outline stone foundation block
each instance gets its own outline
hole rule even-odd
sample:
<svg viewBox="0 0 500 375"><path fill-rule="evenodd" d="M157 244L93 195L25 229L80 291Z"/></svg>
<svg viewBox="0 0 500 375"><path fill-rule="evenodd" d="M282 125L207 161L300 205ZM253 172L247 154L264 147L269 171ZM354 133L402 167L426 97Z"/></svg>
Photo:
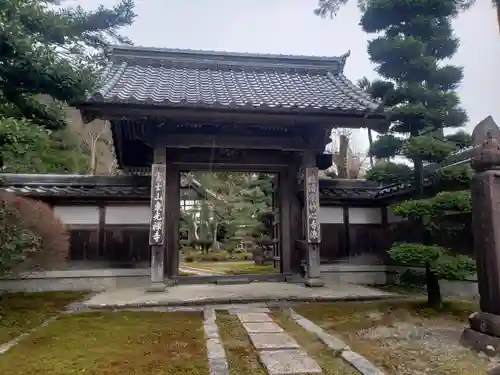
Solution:
<svg viewBox="0 0 500 375"><path fill-rule="evenodd" d="M496 356L500 354L500 338L482 333L469 328L468 328L463 331L460 340L461 344L467 347L479 352L483 352L489 356Z"/></svg>
<svg viewBox="0 0 500 375"><path fill-rule="evenodd" d="M470 328L475 331L483 333L489 335L489 336L500 337L500 316L494 314L482 312L475 312L469 316L469 320Z"/></svg>

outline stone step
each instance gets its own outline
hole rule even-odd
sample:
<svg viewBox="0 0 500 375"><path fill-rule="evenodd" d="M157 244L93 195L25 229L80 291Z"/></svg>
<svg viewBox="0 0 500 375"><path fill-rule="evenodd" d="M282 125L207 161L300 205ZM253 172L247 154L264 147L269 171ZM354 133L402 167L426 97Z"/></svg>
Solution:
<svg viewBox="0 0 500 375"><path fill-rule="evenodd" d="M322 370L316 361L300 348L299 344L289 335L285 332L283 328L274 322L272 318L265 312L253 312L245 313L241 312L236 314L249 335L250 340L252 344L258 352L259 360L266 369L269 375L290 375L321 374Z"/></svg>
<svg viewBox="0 0 500 375"><path fill-rule="evenodd" d="M214 282L218 285L229 285L246 284L250 284L251 282L251 280L247 278L222 278L218 279Z"/></svg>
<svg viewBox="0 0 500 375"><path fill-rule="evenodd" d="M321 374L322 370L315 360L310 357L307 353L301 350L268 350L259 352L259 358L261 362L266 369L269 375L298 375Z"/></svg>
<svg viewBox="0 0 500 375"><path fill-rule="evenodd" d="M258 350L267 350L290 349L299 349L300 347L297 342L286 333L255 333L253 334L249 334L250 340L255 348Z"/></svg>

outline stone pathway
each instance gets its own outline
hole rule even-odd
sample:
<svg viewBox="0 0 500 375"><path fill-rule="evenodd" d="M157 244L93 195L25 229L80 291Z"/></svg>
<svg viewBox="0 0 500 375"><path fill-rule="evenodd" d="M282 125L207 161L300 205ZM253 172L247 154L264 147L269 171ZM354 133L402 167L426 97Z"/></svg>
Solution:
<svg viewBox="0 0 500 375"><path fill-rule="evenodd" d="M313 322L298 314L292 309L290 309L290 314L297 324L307 331L315 335L330 349L337 355L338 355L355 368L363 375L386 375L383 371L374 366L369 360L357 353L351 350L351 348L339 338L327 332Z"/></svg>
<svg viewBox="0 0 500 375"><path fill-rule="evenodd" d="M258 351L260 360L270 375L307 374L321 374L322 370L318 363L299 347L298 343L294 339L284 332L283 328L276 324L270 316L264 312L241 312L236 314L249 335L251 342Z"/></svg>
<svg viewBox="0 0 500 375"><path fill-rule="evenodd" d="M250 341L257 352L260 362L270 375L284 375L323 374L322 369L316 360L314 359L279 325L271 318L269 308L265 307L238 306L226 309L231 315L236 315L248 334ZM377 368L364 357L350 349L348 345L339 338L325 331L319 326L298 314L293 309L289 309L290 318L308 332L314 335L332 351L331 355L342 358L362 375L386 375L383 371ZM219 334L216 318L216 308L207 306L204 310L204 326L207 350L211 375L229 375L229 366L225 350Z"/></svg>
<svg viewBox="0 0 500 375"><path fill-rule="evenodd" d="M224 285L206 284L184 285L169 286L165 292L148 293L145 288L122 288L105 291L93 296L83 303L85 307L93 309L132 308L159 306L177 306L264 302L275 301L321 301L358 300L370 300L399 297L395 294L359 285L337 283L335 287L309 288L301 284L296 284L281 282L254 282L249 284Z"/></svg>
<svg viewBox="0 0 500 375"><path fill-rule="evenodd" d="M206 343L207 354L209 362L210 375L229 375L229 369L225 351L220 338L219 331L216 321L216 317L215 310L211 309L204 309L204 328Z"/></svg>

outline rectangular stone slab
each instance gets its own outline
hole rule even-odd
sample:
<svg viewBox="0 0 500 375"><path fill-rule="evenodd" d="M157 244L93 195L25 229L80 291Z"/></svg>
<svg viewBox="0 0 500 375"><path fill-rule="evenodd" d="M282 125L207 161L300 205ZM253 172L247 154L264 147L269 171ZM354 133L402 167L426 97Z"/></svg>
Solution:
<svg viewBox="0 0 500 375"><path fill-rule="evenodd" d="M272 318L267 314L265 313L252 313L254 312L247 313L243 313L241 312L237 314L237 315L240 321L244 323L251 322L273 322Z"/></svg>
<svg viewBox="0 0 500 375"><path fill-rule="evenodd" d="M314 359L310 357L304 352L300 350L277 350L275 351L268 350L259 352L259 359L268 372L269 375L292 375L315 374L321 374L322 370Z"/></svg>
<svg viewBox="0 0 500 375"><path fill-rule="evenodd" d="M259 350L266 350L289 349L299 349L298 343L286 333L257 333L253 334L249 334L250 339L255 348Z"/></svg>
<svg viewBox="0 0 500 375"><path fill-rule="evenodd" d="M269 308L265 307L261 307L243 306L239 306L237 307L232 307L228 309L228 312L232 315L236 315L239 313L270 313L270 312Z"/></svg>
<svg viewBox="0 0 500 375"><path fill-rule="evenodd" d="M249 334L254 333L280 333L284 332L283 328L280 327L280 326L273 322L248 322L246 323L242 323L244 327Z"/></svg>
<svg viewBox="0 0 500 375"><path fill-rule="evenodd" d="M341 357L359 371L362 375L384 375L386 374L376 367L364 357L357 353L349 350L346 350L341 353Z"/></svg>

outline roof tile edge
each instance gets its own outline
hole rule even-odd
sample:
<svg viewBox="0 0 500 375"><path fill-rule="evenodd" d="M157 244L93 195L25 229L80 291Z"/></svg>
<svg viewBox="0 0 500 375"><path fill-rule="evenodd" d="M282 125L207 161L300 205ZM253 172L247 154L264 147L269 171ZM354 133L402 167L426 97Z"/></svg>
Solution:
<svg viewBox="0 0 500 375"><path fill-rule="evenodd" d="M163 48L151 47L144 47L121 45L113 45L109 47L110 59L144 59L174 61L184 61L189 60L195 62L218 62L226 64L236 64L247 63L250 67L252 62L256 64L288 68L293 68L297 67L304 68L331 68L335 72L342 72L347 59L350 55L350 51L339 56L288 55L286 54L272 54L205 50Z"/></svg>

